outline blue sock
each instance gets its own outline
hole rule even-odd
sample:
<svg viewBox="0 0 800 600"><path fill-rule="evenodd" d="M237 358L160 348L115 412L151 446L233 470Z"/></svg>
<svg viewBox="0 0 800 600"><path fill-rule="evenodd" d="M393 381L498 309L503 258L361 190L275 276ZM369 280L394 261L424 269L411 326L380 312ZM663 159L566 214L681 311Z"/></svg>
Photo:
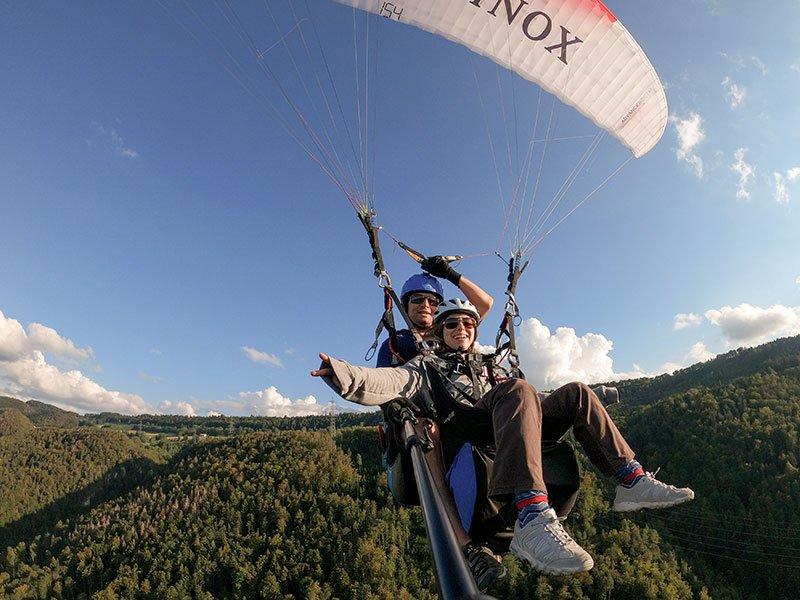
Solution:
<svg viewBox="0 0 800 600"><path fill-rule="evenodd" d="M620 485L626 488L631 488L646 475L641 464L634 460L631 460L626 466L619 469L616 474L616 477Z"/></svg>
<svg viewBox="0 0 800 600"><path fill-rule="evenodd" d="M539 490L526 490L528 491L517 492L515 496L514 501L519 511L518 515L518 519L520 526L524 526L533 519L544 511L548 509L549 505L547 493Z"/></svg>

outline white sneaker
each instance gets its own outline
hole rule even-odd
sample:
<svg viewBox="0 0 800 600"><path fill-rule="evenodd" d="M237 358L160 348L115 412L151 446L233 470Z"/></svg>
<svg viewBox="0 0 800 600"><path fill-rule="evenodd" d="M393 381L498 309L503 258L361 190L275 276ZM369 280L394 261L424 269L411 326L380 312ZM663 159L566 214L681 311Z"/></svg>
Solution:
<svg viewBox="0 0 800 600"><path fill-rule="evenodd" d="M546 573L576 573L590 570L594 564L592 557L572 539L562 526L554 510L551 508L544 511L522 528L517 520L513 537L510 546L510 551L516 556L526 560L534 567Z"/></svg>
<svg viewBox="0 0 800 600"><path fill-rule="evenodd" d="M612 510L619 512L635 511L644 508L662 508L674 506L694 499L694 492L689 488L677 488L659 481L655 478L655 474L647 472L644 477L629 488L618 485L616 489L616 494Z"/></svg>

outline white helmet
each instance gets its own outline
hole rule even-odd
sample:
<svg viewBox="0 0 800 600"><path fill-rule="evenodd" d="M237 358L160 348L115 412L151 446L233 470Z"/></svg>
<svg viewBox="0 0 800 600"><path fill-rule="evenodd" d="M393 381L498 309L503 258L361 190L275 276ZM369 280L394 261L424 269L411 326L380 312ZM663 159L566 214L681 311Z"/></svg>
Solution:
<svg viewBox="0 0 800 600"><path fill-rule="evenodd" d="M434 322L438 324L442 322L448 315L455 314L466 314L473 317L478 322L480 322L480 316L477 309L473 304L466 300L462 300L459 298L453 298L445 301L439 305L434 317Z"/></svg>

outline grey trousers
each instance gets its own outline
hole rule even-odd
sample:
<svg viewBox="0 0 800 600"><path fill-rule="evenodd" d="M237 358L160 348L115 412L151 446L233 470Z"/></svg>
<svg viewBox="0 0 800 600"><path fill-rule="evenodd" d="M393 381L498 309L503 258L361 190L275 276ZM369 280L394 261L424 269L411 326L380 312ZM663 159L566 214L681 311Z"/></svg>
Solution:
<svg viewBox="0 0 800 600"><path fill-rule="evenodd" d="M570 383L559 388L541 401L533 387L522 379L510 379L496 386L488 392L471 408L455 409L451 418L446 424L444 438L454 435L464 441L469 441L477 445L494 445L496 449L491 480L489 484L489 496L496 497L526 490L546 490L542 470L541 440L559 440L571 427L575 437L584 449L593 465L603 474L612 476L634 458L634 453L624 439L599 399L586 384Z"/></svg>

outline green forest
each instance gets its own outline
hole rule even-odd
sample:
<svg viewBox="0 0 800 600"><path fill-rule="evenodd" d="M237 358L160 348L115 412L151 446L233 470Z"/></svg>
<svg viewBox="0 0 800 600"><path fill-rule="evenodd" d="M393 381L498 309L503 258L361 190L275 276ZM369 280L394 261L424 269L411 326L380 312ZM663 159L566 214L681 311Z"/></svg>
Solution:
<svg viewBox="0 0 800 600"><path fill-rule="evenodd" d="M435 599L436 587L420 508L397 507L387 489L375 429L380 413L294 418L76 415L42 403L0 398L0 596L7 598L131 599L150 598ZM726 599L797 598L800 576L800 336L728 353L671 375L618 383L623 401L610 409L644 466L669 482L693 487L696 501L670 510L620 514L611 512L613 482L600 478L583 457L581 494L565 526L596 561L591 572L570 576L543 576L511 556L503 557L510 576L490 593L502 599L618 598L623 599L721 598Z"/></svg>

